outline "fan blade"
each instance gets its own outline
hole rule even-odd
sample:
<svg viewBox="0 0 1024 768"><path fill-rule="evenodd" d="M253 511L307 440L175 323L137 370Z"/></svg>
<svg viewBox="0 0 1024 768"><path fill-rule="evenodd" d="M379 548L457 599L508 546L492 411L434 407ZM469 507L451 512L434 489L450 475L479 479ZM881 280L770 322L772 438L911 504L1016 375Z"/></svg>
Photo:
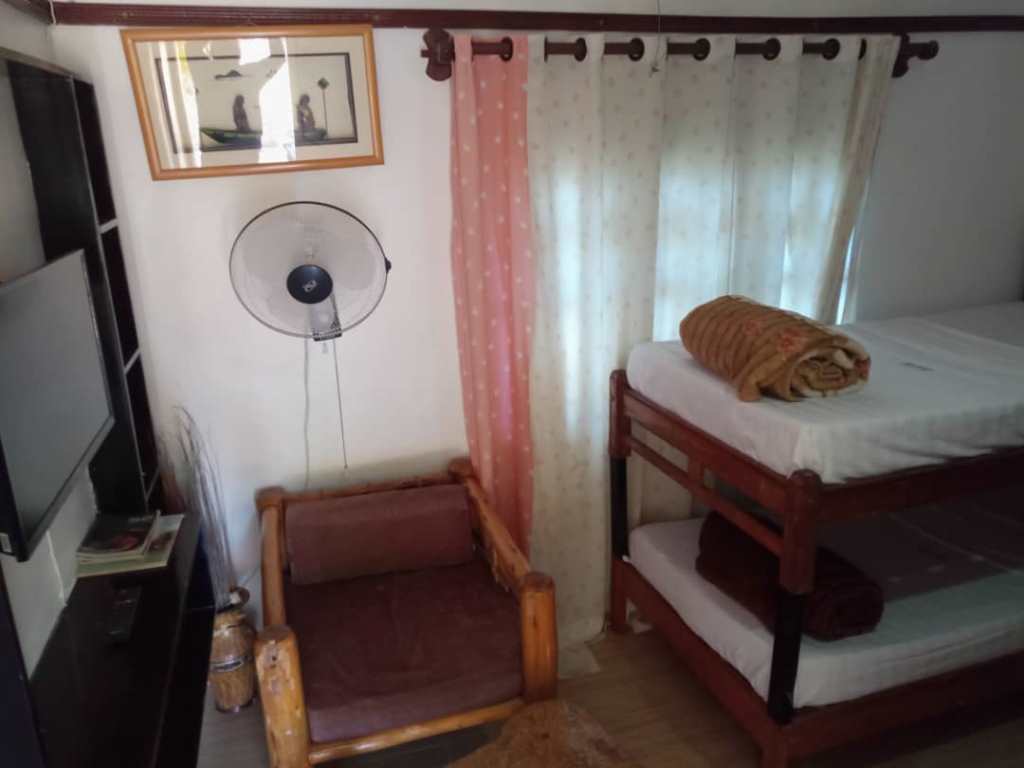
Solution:
<svg viewBox="0 0 1024 768"><path fill-rule="evenodd" d="M373 282L375 269L378 265L379 257L379 248L373 240L373 250L367 247L366 238L335 238L327 247L328 249L321 255L326 269L330 272L333 279L343 288L350 291L363 291Z"/></svg>

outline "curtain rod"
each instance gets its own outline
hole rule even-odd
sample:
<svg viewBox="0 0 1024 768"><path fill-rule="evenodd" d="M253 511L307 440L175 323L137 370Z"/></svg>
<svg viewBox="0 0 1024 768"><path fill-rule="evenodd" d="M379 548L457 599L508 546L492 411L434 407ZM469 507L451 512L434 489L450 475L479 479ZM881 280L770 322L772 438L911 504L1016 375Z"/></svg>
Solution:
<svg viewBox="0 0 1024 768"><path fill-rule="evenodd" d="M856 34L1024 31L1024 15L861 16L827 17L710 16L529 11L494 11L437 9L294 7L87 2L32 0L4 0L14 6L49 18L50 6L57 24L132 26L180 26L318 24L368 24L378 28L420 28L442 27L452 29L602 31L607 32L708 34L721 33L748 34Z"/></svg>
<svg viewBox="0 0 1024 768"><path fill-rule="evenodd" d="M431 28L422 37L427 48L421 50L421 56L427 59L426 75L434 80L443 81L450 78L455 57L454 41L450 33L443 29ZM938 41L913 42L903 33L892 77L902 77L909 69L909 61L913 58L928 60L936 56L939 48ZM544 38L544 57L569 55L582 62L588 54L586 42L581 36L574 41L554 42ZM736 42L736 55L760 55L769 60L775 59L782 50L778 38L773 37L761 42ZM711 47L707 37L690 42L668 42L666 55L690 55L700 62L709 56ZM495 41L472 41L472 55L496 55L506 62L512 58L514 46L510 37ZM603 55L625 55L635 62L642 59L646 50L643 39L635 37L627 42L608 42L604 43ZM820 55L829 60L836 57L840 50L840 43L835 37L819 42L804 42L802 53L806 55ZM865 44L862 39L859 54L860 58L865 54Z"/></svg>

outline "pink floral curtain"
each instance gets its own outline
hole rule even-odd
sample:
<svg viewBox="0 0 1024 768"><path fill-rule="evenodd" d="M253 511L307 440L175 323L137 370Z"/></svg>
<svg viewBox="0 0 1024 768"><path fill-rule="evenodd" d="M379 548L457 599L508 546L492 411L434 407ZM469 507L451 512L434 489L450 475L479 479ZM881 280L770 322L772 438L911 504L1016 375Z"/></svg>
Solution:
<svg viewBox="0 0 1024 768"><path fill-rule="evenodd" d="M527 38L513 38L513 60L505 62L495 55L473 59L469 34L456 34L452 102L451 178L453 205L452 262L464 410L471 459L494 506L521 546L528 548L532 500L532 448L529 403L529 359L534 290L526 137Z"/></svg>

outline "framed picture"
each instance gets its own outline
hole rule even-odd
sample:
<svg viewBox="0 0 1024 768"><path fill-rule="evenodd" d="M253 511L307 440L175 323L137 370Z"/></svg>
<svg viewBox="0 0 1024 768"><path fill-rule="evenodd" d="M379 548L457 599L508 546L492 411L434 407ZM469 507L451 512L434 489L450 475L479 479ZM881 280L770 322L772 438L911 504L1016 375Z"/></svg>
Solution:
<svg viewBox="0 0 1024 768"><path fill-rule="evenodd" d="M305 26L125 29L121 33L152 176L156 180L330 168L383 163L372 32L370 26Z"/></svg>

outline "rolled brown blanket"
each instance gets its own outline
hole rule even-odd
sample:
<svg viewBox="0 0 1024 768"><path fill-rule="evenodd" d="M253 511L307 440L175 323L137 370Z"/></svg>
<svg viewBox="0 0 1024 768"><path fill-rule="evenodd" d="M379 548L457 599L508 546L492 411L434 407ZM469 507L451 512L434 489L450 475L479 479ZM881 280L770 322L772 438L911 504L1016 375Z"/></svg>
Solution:
<svg viewBox="0 0 1024 768"><path fill-rule="evenodd" d="M763 392L790 401L805 397L833 395L857 388L868 380L871 358L859 343L801 315L766 306L741 296L724 296L693 309L680 323L680 337L685 347L696 361L735 386L741 401L759 400Z"/></svg>
<svg viewBox="0 0 1024 768"><path fill-rule="evenodd" d="M702 577L754 614L769 631L774 631L777 603L779 566L777 557L717 513L712 512L705 519L701 531L696 568ZM826 549L819 548L815 565L815 587L807 597L804 615L804 633L819 641L832 641L870 632L878 625L884 609L884 596L881 586L844 558Z"/></svg>

